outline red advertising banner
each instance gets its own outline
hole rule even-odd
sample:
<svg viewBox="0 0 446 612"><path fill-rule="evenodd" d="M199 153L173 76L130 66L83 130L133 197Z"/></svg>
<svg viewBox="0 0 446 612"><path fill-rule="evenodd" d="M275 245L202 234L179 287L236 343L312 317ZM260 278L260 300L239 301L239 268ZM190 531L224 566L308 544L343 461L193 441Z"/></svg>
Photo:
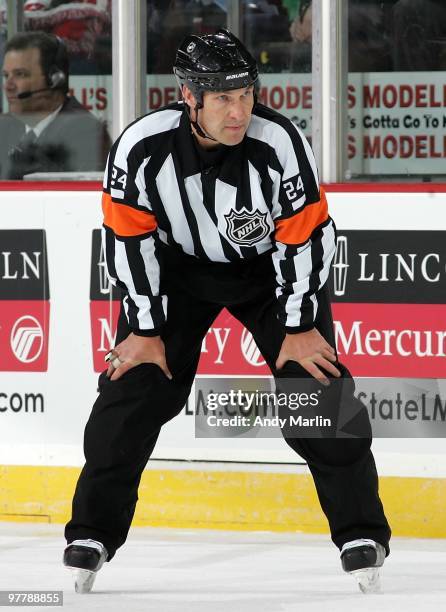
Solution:
<svg viewBox="0 0 446 612"><path fill-rule="evenodd" d="M0 345L2 349L0 356L0 371L41 372L48 371L48 351L49 329L50 305L49 301L31 300L4 300L1 305L0 326Z"/></svg>
<svg viewBox="0 0 446 612"><path fill-rule="evenodd" d="M349 368L354 376L370 377L443 378L445 370L446 344L446 305L434 304L370 304L338 303L333 305L337 346L340 360Z"/></svg>
<svg viewBox="0 0 446 612"><path fill-rule="evenodd" d="M217 318L207 334L202 345L201 357L198 369L198 374L213 375L269 375L270 371L254 341L250 332L225 309L224 309Z"/></svg>
<svg viewBox="0 0 446 612"><path fill-rule="evenodd" d="M336 342L340 360L349 368L354 376L367 377L395 377L442 378L444 374L446 351L446 306L427 304L368 304L336 303L333 308ZM250 334L227 311L223 311L207 334L203 347L198 374L248 375L266 375L269 371Z"/></svg>
<svg viewBox="0 0 446 612"><path fill-rule="evenodd" d="M90 315L92 344L94 372L102 372L106 367L104 357L114 345L115 337L120 305L119 301L112 301L96 300L90 302Z"/></svg>
<svg viewBox="0 0 446 612"><path fill-rule="evenodd" d="M337 303L332 305L333 310L336 342L340 360L349 368L354 376L367 377L444 378L446 350L446 305L430 304L389 304ZM197 375L245 375L259 376L271 374L250 333L224 309L217 318L204 339ZM119 311L119 302L92 301L90 306L92 329L94 368L97 373L105 368L104 357L113 343Z"/></svg>
<svg viewBox="0 0 446 612"><path fill-rule="evenodd" d="M222 375L232 374L239 375L269 375L269 370L250 333L224 309L207 333L202 346L202 353L197 374ZM105 368L104 357L114 344L120 305L118 301L105 301L95 300L90 302L90 313L94 372L102 372Z"/></svg>

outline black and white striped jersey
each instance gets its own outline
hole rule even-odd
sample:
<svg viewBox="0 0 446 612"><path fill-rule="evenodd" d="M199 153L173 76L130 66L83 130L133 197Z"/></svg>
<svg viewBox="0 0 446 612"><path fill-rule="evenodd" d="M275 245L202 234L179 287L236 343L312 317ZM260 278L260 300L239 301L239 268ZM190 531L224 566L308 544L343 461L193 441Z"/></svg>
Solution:
<svg viewBox="0 0 446 612"><path fill-rule="evenodd" d="M260 104L256 104L246 136L240 144L217 151L212 165L206 166L191 131L190 121L180 101L144 116L129 126L112 147L105 171L103 201L104 222L103 235L108 273L112 282L125 291L124 305L131 328L139 335L157 335L166 318L167 298L160 294L160 273L156 246L159 240L197 258L219 263L252 258L271 250L276 273L279 317L289 333L312 328L318 305L315 293L327 282L330 263L335 251L335 227L328 213L325 196L319 185L313 154L304 136L290 120Z"/></svg>

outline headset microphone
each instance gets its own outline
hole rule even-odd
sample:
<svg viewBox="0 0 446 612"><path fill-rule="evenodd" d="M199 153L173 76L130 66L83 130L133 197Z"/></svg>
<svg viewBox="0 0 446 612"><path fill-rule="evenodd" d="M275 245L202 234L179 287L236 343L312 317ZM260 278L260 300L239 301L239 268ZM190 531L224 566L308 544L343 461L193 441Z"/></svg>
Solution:
<svg viewBox="0 0 446 612"><path fill-rule="evenodd" d="M52 90L54 88L48 87L32 91L27 91L17 94L17 99L26 99L34 95L35 94L46 91Z"/></svg>
<svg viewBox="0 0 446 612"><path fill-rule="evenodd" d="M17 94L17 99L26 99L38 93L60 89L64 85L66 81L66 77L64 72L56 67L51 71L49 76L50 86L45 88L34 90L27 91Z"/></svg>

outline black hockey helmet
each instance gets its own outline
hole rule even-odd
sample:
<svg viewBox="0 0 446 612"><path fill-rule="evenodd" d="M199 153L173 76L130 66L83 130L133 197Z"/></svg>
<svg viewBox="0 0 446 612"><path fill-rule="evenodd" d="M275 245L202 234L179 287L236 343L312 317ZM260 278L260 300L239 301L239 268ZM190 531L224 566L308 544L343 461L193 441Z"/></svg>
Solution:
<svg viewBox="0 0 446 612"><path fill-rule="evenodd" d="M258 83L258 70L256 61L239 39L226 29L220 28L215 34L197 35L188 35L182 42L177 51L173 70L180 88L185 84L191 90L200 106L202 105L202 96L204 91L220 91L243 88L252 85L256 88Z"/></svg>

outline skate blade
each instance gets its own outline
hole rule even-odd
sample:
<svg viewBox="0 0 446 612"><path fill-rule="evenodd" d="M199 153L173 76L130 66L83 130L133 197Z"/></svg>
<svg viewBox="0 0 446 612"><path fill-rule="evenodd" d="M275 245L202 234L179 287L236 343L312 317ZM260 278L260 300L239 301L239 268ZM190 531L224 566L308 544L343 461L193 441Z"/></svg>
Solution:
<svg viewBox="0 0 446 612"><path fill-rule="evenodd" d="M92 589L96 576L96 572L91 571L78 568L70 568L74 578L75 588L75 593L83 594L90 593Z"/></svg>
<svg viewBox="0 0 446 612"><path fill-rule="evenodd" d="M379 593L381 590L380 576L379 572L379 568L364 568L366 569L361 569L350 572L350 574L354 576L358 583L360 590L365 594Z"/></svg>

